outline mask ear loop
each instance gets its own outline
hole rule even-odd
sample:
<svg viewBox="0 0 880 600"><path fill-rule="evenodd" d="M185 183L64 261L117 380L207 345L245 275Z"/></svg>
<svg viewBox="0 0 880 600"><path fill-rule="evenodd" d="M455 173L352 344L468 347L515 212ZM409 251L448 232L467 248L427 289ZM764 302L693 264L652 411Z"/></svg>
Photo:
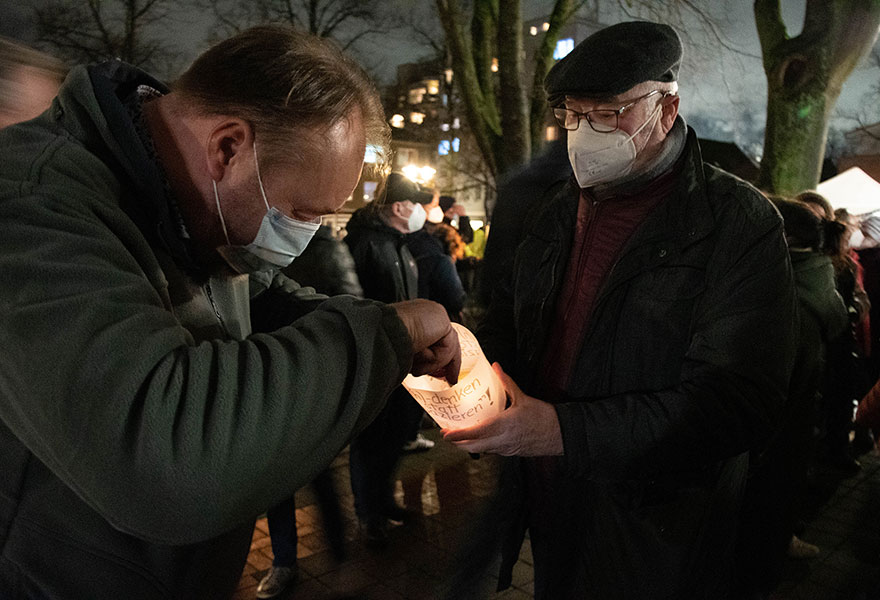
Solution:
<svg viewBox="0 0 880 600"><path fill-rule="evenodd" d="M227 241L227 244L231 246L231 243L228 234L219 199L219 196L217 188L216 181L212 179L213 189L218 213L221 223L222 228Z"/></svg>
<svg viewBox="0 0 880 600"><path fill-rule="evenodd" d="M269 206L266 194L264 190L263 183L261 179L261 175L258 161L256 145L255 139L253 143L253 148L255 163L255 168L262 197L267 208L267 212L271 210L270 206Z"/></svg>
<svg viewBox="0 0 880 600"><path fill-rule="evenodd" d="M653 127L655 127L657 122L656 118L658 114L662 114L662 105L658 103L657 107L644 123L624 141L623 139L619 145L626 143L632 140L650 123L654 121L651 129L653 132Z"/></svg>

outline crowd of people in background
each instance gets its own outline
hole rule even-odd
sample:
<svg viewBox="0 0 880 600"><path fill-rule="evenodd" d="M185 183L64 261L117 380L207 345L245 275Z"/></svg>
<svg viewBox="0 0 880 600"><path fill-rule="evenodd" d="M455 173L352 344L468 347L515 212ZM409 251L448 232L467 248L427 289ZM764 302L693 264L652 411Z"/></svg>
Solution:
<svg viewBox="0 0 880 600"><path fill-rule="evenodd" d="M761 218L781 214L788 257L779 272L792 271L797 308L791 313L793 357L777 357L792 367L779 427L749 450L747 479L738 521L736 586L743 598L762 597L777 583L784 557L815 557L821 549L798 538L805 517L800 501L818 463L851 475L861 468L857 457L873 448L880 416L880 215L852 216L811 190L792 197L769 196ZM550 74L547 91L567 100L574 122L562 120L563 135L532 163L500 181L491 237L488 224L473 231L464 207L443 191L391 171L373 202L353 213L343 231L316 225L312 213L301 214L311 236L298 255L279 271L298 284L296 294L345 295L391 305L424 299L441 304L449 321L476 327L484 310L498 301L496 291L529 263L513 265L517 248L531 247L536 261L550 242L529 235L534 222L546 207L535 202L577 195L597 184L586 172L571 169L565 136L591 136L585 115L598 112L592 104L576 110L581 97L616 97L637 89L641 94L635 102L654 96L657 108L643 118L661 124L651 177L671 169L677 179L691 176L679 157L692 152L695 144L678 112L676 80L681 51L676 38L663 29L630 34L647 36L670 52L623 82L615 80L602 89L579 89L569 69L599 69L584 55L576 55ZM630 210L621 221L601 213L602 190L590 209L576 201L559 207L576 237L561 241L574 259L555 273L565 277L557 310L538 321L558 343L552 353L523 366L516 357L502 362L530 375L531 388L560 403L571 400L577 390L609 395L672 387L674 378L645 376L655 364L629 365L629 381L577 381L577 360L600 360L581 344L594 310L609 310L589 287L608 273L578 273L578 256L607 251L608 267L647 213L673 193L674 178L659 178L654 191L627 206L629 190L645 182L622 173L597 185L624 180L630 188L610 188ZM394 499L395 474L404 453L430 451L436 443L422 433L432 422L402 386L385 382L386 392L365 421L350 415L338 445L350 434L349 469L360 534L368 546L380 551L389 545L389 528L406 526L413 513ZM522 472L526 487L538 480L549 484L542 493L533 492L527 501L543 509L530 514L535 557L549 557L538 580L537 597L550 598L567 585L583 591L592 585L590 568L563 562L551 568L557 545L565 542L573 560L586 551L577 542L552 536L560 525L556 516L573 509L566 495L554 496L555 488L571 492L555 450L542 460L530 458ZM65 71L58 61L17 44L0 39L0 128L31 119L44 112L60 86ZM266 509L275 561L256 591L258 598L276 598L297 581L295 489ZM332 553L339 562L346 558L344 526L336 491L325 460L303 476L314 486ZM508 337L531 326L514 302L538 306L527 290L511 290L503 323L495 313L483 324L485 340L498 342L497 356L525 343ZM133 91L126 81L138 81L141 100L155 94L154 83L141 75L112 72L91 77L123 86L119 96ZM255 142L246 159L255 164L260 193L269 213L273 187L264 190ZM652 481L638 496L667 493L672 484ZM695 219L689 235L698 245L711 237ZM644 332L645 342L667 343L666 332ZM743 187L734 192L754 203L758 192ZM139 99L126 98L128 112L140 116ZM223 204L216 180L209 201ZM574 582L561 580L563 566L579 578ZM249 133L233 133L228 144L242 143ZM600 505L605 490L585 490ZM679 466L687 461L670 450L671 463ZM228 248L241 248L244 244L230 240L223 220ZM626 466L637 480L644 465ZM599 223L598 242L585 234ZM567 468L572 468L572 449L566 440ZM226 164L242 160L232 150ZM666 311L663 297L650 301ZM567 422L557 443L572 430ZM785 305L784 290L773 301ZM670 322L689 317L670 313ZM675 476L710 477L702 472ZM588 421L590 414L568 417ZM675 288L676 298L690 291ZM176 260L171 253L157 262ZM627 376L620 367L613 377Z"/></svg>

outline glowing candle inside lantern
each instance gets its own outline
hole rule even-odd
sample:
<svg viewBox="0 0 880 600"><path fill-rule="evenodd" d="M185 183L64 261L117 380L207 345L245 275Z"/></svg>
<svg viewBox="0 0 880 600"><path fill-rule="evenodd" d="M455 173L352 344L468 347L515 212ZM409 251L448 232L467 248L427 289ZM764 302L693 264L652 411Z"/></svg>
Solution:
<svg viewBox="0 0 880 600"><path fill-rule="evenodd" d="M474 425L505 410L506 396L501 382L484 355L473 333L463 326L452 323L458 334L461 349L462 365L458 381L455 385L451 386L444 380L427 375L416 377L409 375L403 380L403 385L437 423L442 427L449 429L457 429Z"/></svg>

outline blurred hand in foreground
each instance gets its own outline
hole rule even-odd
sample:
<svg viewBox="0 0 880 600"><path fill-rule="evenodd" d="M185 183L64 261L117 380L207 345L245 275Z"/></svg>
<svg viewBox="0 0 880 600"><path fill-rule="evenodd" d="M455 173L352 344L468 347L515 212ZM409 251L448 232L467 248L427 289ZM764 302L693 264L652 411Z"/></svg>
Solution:
<svg viewBox="0 0 880 600"><path fill-rule="evenodd" d="M444 378L452 385L457 384L461 363L461 356L458 335L452 327L446 311L440 304L424 299L419 299L391 304L408 331L413 343L413 360L412 373L417 376L429 374L439 378Z"/></svg>
<svg viewBox="0 0 880 600"><path fill-rule="evenodd" d="M492 366L500 377L512 405L501 413L475 426L453 430L443 429L444 439L472 453L486 452L508 456L539 456L560 455L564 454L561 430L555 409L551 404L525 394L503 370L497 362Z"/></svg>

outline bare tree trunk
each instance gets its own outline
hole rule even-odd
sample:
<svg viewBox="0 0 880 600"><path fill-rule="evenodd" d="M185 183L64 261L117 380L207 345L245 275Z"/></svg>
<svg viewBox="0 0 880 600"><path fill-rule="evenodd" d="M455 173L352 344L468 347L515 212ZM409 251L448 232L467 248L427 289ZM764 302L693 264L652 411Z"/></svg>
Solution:
<svg viewBox="0 0 880 600"><path fill-rule="evenodd" d="M498 56L500 83L499 90L500 107L503 136L499 141L501 146L495 150L500 171L506 171L527 161L531 154L530 146L531 142L529 123L522 69L523 64L522 57L523 53L521 11L520 0L505 0L504 7L499 13L498 30Z"/></svg>
<svg viewBox="0 0 880 600"><path fill-rule="evenodd" d="M818 185L825 150L829 115L840 93L842 85L862 57L871 49L880 28L880 3L875 0L808 0L803 31L796 37L788 39L778 0L755 0L754 11L768 83L768 107L764 149L758 184L768 191L781 194L794 194Z"/></svg>
<svg viewBox="0 0 880 600"><path fill-rule="evenodd" d="M455 0L436 0L440 18L443 25L451 55L453 68L456 78L456 84L462 96L469 125L482 155L490 172L495 176L498 172L495 154L495 138L500 137L501 131L494 95L491 88L486 93L481 87L469 40L464 36L463 19L459 2Z"/></svg>
<svg viewBox="0 0 880 600"><path fill-rule="evenodd" d="M531 87L524 81L523 36L521 0L474 0L470 26L471 38L465 36L464 14L460 0L435 0L445 35L457 86L463 102L468 123L489 171L496 176L526 161L542 142L542 128L546 107L543 85L544 76L552 63L552 55L561 27L573 15L575 0L556 0L548 31L544 35ZM498 75L491 71L493 57L498 59ZM583 4L584 0L578 0L577 5Z"/></svg>

